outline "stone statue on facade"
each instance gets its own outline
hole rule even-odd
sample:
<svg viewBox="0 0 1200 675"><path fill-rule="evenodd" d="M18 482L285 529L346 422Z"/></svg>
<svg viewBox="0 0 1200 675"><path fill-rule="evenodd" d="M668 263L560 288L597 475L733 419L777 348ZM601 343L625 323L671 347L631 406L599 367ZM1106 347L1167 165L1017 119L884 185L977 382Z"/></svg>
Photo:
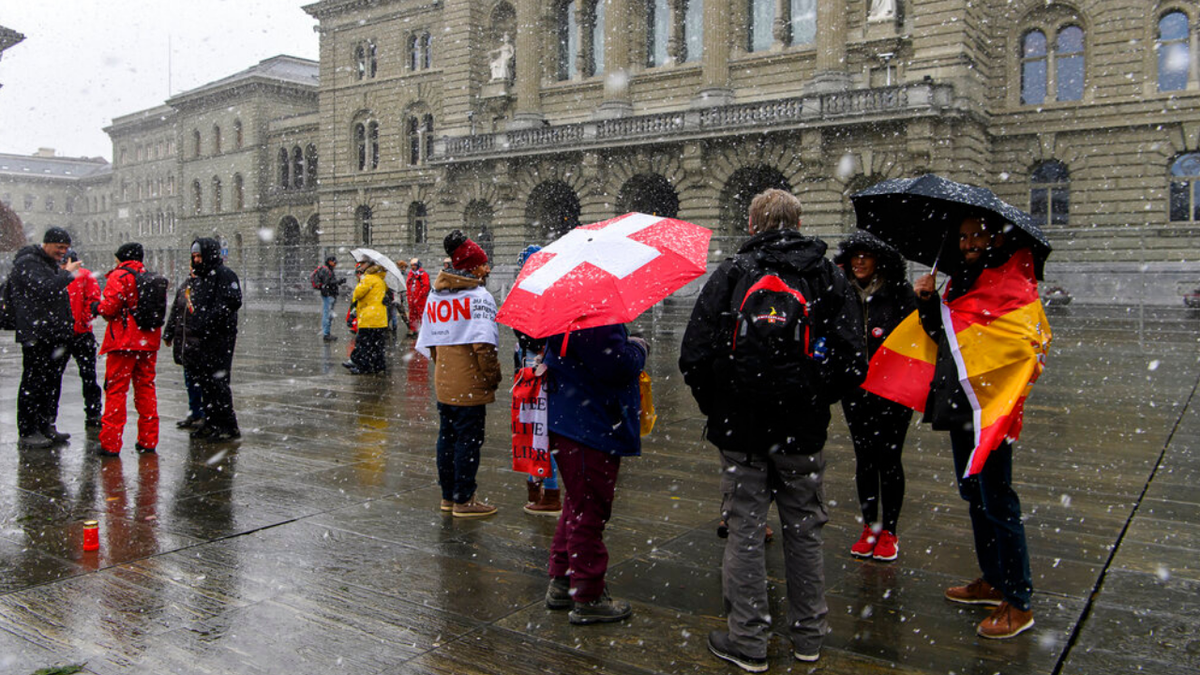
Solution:
<svg viewBox="0 0 1200 675"><path fill-rule="evenodd" d="M499 48L493 50L489 53L490 59L491 82L507 82L511 80L513 75L513 65L515 50L507 33L505 33Z"/></svg>
<svg viewBox="0 0 1200 675"><path fill-rule="evenodd" d="M868 16L868 23L894 21L896 17L896 0L871 0Z"/></svg>

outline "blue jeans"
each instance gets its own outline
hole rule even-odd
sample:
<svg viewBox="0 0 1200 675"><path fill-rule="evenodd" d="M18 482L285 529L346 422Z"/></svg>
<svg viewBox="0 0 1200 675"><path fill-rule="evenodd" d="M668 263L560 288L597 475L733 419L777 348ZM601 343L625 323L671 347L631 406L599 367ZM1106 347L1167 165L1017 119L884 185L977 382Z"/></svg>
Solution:
<svg viewBox="0 0 1200 675"><path fill-rule="evenodd" d="M474 496L476 489L476 476L480 459L480 451L484 438L486 406L455 406L438 402L437 407L440 418L440 428L437 443L437 463L439 482L442 492L442 498L459 504L467 502Z"/></svg>
<svg viewBox="0 0 1200 675"><path fill-rule="evenodd" d="M186 367L183 372L185 384L187 390L188 396L189 416L194 420L200 420L205 418L205 411L202 400L202 390L199 382Z"/></svg>
<svg viewBox="0 0 1200 675"><path fill-rule="evenodd" d="M968 424L968 430L950 432L956 474L961 497L968 502L977 558L984 580L1001 592L1010 604L1021 610L1029 610L1032 591L1032 582L1028 551L1019 500L1012 486L1012 446L1007 440L989 455L981 472L967 479L963 477L970 454L974 447L974 435Z"/></svg>
<svg viewBox="0 0 1200 675"><path fill-rule="evenodd" d="M322 296L322 331L324 336L330 336L332 323L334 306L336 302L336 296Z"/></svg>
<svg viewBox="0 0 1200 675"><path fill-rule="evenodd" d="M551 453L551 465L549 474L542 478L536 478L530 474L528 477L528 482L533 483L540 483L544 489L558 489L559 487L557 476L558 472L557 463L553 453Z"/></svg>

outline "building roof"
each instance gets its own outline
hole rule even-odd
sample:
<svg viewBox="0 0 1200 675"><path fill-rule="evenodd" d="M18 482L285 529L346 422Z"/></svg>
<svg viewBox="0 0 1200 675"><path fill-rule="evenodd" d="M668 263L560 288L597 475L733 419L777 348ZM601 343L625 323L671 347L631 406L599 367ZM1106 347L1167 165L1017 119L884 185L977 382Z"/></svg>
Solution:
<svg viewBox="0 0 1200 675"><path fill-rule="evenodd" d="M108 161L102 158L77 158L45 157L0 153L0 176L58 178L76 179L94 176L112 170Z"/></svg>
<svg viewBox="0 0 1200 675"><path fill-rule="evenodd" d="M170 124L177 111L166 105L160 105L152 108L120 116L113 118L111 125L103 129L107 133L111 134L115 132L121 133Z"/></svg>
<svg viewBox="0 0 1200 675"><path fill-rule="evenodd" d="M24 40L25 36L16 31L0 25L0 53L12 46Z"/></svg>
<svg viewBox="0 0 1200 675"><path fill-rule="evenodd" d="M305 88L311 88L314 94L318 85L319 63L315 61L286 55L279 55L264 60L249 68L234 74L173 96L167 101L167 105L176 106L182 102L246 84L259 83L269 83L290 85Z"/></svg>

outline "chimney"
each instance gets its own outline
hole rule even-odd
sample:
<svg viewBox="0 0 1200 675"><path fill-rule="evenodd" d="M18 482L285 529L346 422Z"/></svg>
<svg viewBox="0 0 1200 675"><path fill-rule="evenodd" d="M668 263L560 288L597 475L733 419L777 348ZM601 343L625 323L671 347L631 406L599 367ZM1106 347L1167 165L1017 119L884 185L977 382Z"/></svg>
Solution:
<svg viewBox="0 0 1200 675"><path fill-rule="evenodd" d="M40 147L34 155L35 157L50 158L55 157L55 148Z"/></svg>

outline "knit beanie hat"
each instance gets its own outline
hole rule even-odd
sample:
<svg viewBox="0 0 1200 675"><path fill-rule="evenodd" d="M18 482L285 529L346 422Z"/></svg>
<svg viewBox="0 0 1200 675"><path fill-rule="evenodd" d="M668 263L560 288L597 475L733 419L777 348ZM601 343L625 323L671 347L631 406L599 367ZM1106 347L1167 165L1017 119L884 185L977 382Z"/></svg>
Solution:
<svg viewBox="0 0 1200 675"><path fill-rule="evenodd" d="M115 255L118 261L122 262L131 261L136 261L141 262L144 258L144 250L142 244L135 242L130 242L122 245L118 248Z"/></svg>
<svg viewBox="0 0 1200 675"><path fill-rule="evenodd" d="M70 245L72 242L69 232L63 228L55 226L47 229L44 234L43 243L48 244L66 244Z"/></svg>
<svg viewBox="0 0 1200 675"><path fill-rule="evenodd" d="M456 229L449 233L444 240L444 248L451 257L451 262L454 269L468 271L488 262L487 255L479 245L468 238L461 231Z"/></svg>

